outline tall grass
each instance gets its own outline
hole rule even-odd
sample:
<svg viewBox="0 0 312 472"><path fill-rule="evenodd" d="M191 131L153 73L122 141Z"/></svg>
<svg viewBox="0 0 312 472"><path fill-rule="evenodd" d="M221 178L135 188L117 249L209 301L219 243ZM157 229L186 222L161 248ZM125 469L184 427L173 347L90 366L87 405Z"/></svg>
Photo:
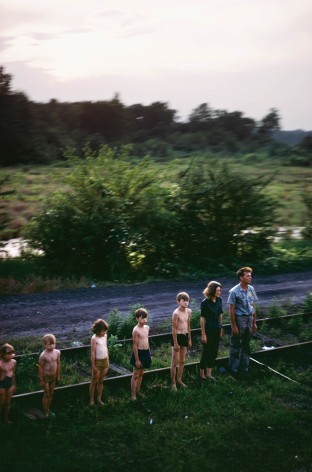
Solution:
<svg viewBox="0 0 312 472"><path fill-rule="evenodd" d="M263 174L264 164L267 174L274 176L267 189L268 194L279 202L277 223L282 226L305 226L307 212L302 199L302 189L311 187L312 179L312 167L291 166L282 158L272 158L263 154L259 160L255 159L248 160L248 166L243 156L235 157L217 156L210 154L204 157L213 165L217 160L226 162L233 170L254 176ZM50 165L29 165L9 167L1 170L1 176L9 178L8 188L14 192L4 198L3 211L9 215L9 220L5 230L0 240L4 240L20 236L25 223L40 211L40 204L48 195L57 190L68 190L62 183L62 176L69 170L65 162L56 162ZM155 162L155 172L168 176L168 182L172 182L178 171L186 167L194 157L179 159L169 159L164 162Z"/></svg>
<svg viewBox="0 0 312 472"><path fill-rule="evenodd" d="M68 404L57 403L57 394L54 400L56 415L54 419L32 421L24 417L21 409L13 403L12 416L15 427L0 426L2 451L1 466L17 472L58 471L62 472L109 471L114 472L128 470L157 472L216 471L230 470L234 472L272 472L309 471L312 463L310 390L303 383L312 385L311 371L303 366L298 374L298 364L288 365L288 372L301 382L296 384L263 370L254 369L248 382L238 382L225 375L219 375L217 384L199 384L198 373L187 373L185 378L189 388L172 393L161 379L148 383L143 377L143 387L147 395L146 399L135 402L130 401L129 389L105 390L105 407L88 408L86 400L79 399ZM276 369L284 369L283 365L274 365Z"/></svg>

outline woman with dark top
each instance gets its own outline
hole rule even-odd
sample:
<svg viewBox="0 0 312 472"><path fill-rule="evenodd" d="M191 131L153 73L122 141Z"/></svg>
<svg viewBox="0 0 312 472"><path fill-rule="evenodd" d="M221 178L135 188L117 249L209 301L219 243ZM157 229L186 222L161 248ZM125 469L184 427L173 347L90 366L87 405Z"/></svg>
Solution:
<svg viewBox="0 0 312 472"><path fill-rule="evenodd" d="M201 303L201 315L200 319L201 333L201 341L203 346L203 350L200 362L200 378L203 380L215 381L215 378L211 375L212 371L212 368L217 357L220 338L223 334L222 325L222 316L223 312L222 307L222 299L220 298L221 292L221 283L214 281L210 281L204 291L205 298Z"/></svg>

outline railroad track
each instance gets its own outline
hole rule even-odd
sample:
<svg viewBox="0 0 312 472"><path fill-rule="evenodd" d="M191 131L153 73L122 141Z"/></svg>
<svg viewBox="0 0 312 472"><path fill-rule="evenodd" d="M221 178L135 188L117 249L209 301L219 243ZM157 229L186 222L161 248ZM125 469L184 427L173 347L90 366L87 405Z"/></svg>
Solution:
<svg viewBox="0 0 312 472"><path fill-rule="evenodd" d="M260 329L261 325L267 324L275 328L280 326L284 323L291 320L296 319L300 320L305 321L311 318L312 313L302 313L298 314L290 314L277 317L269 317L257 319L257 324ZM80 354L89 353L90 345L85 345L60 349L61 350L62 358L63 360L66 356L70 356L74 354ZM159 344L163 342L171 340L172 334L173 333L169 332L151 335L149 338L152 343ZM16 360L21 360L26 357L33 356L38 357L38 352L32 352L34 353L23 354L19 354L15 356ZM231 329L230 323L223 325L223 329L226 334L230 333ZM192 335L199 336L201 332L200 328L191 329ZM132 341L131 337L126 339L118 340L118 344L130 343Z"/></svg>
<svg viewBox="0 0 312 472"><path fill-rule="evenodd" d="M289 358L292 362L298 356L304 357L306 363L311 363L312 351L312 340L306 342L293 344L264 351L258 351L252 354L251 358L252 362L255 366L264 366L270 368L267 364L282 358L286 363ZM90 381L71 385L56 387L55 394L53 402L58 402L62 403L73 399L82 398L88 399ZM105 378L105 387L108 387L110 391L120 388L125 388L130 389L130 381L132 373L130 372L125 374ZM24 405L35 404L40 405L42 400L43 390L14 395L13 400L15 404ZM145 382L159 380L167 377L169 385L170 377L170 366L164 368L147 370L144 374ZM228 357L217 358L215 365L217 369L223 368L224 373L228 364ZM199 369L199 362L185 363L185 371L195 371ZM279 374L286 378L286 376Z"/></svg>

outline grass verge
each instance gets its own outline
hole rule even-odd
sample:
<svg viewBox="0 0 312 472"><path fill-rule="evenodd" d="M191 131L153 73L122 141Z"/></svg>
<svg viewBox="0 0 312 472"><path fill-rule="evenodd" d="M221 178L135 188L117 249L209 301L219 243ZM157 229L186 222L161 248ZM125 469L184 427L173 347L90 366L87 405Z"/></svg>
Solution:
<svg viewBox="0 0 312 472"><path fill-rule="evenodd" d="M17 472L56 471L108 471L112 472L125 470L174 472L221 471L229 469L234 472L269 472L310 471L312 464L311 439L311 371L302 364L299 379L308 385L294 383L252 367L250 380L239 382L226 375L218 375L217 384L199 383L197 373L186 373L187 389L176 392L169 390L168 381L156 380L150 383L143 379L146 399L131 403L129 390L121 389L115 392L105 390L105 407L88 408L84 398L65 405L55 405L56 417L48 420L28 420L17 407L12 409L13 425L0 425L2 454L1 465ZM288 372L298 372L298 364L288 365Z"/></svg>

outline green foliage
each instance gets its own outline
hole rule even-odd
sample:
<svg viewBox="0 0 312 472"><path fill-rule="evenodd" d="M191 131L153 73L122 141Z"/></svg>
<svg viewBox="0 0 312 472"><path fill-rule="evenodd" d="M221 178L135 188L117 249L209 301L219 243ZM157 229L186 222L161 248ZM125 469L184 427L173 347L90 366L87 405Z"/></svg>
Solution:
<svg viewBox="0 0 312 472"><path fill-rule="evenodd" d="M157 101L148 105L136 104L129 106L123 105L117 92L111 100L91 101L69 103L51 99L46 103L31 102L24 94L11 89L12 76L0 66L0 162L3 166L35 162L45 163L63 159L63 149L69 146L81 150L88 142L91 149L98 152L103 145L118 146L131 143L137 156L143 156L147 153L156 158L168 159L175 153L186 154L190 152L202 152L206 150L229 153L233 157L242 152L267 151L272 158L279 156L297 165L310 165L309 154L311 146L311 136L307 136L300 146L295 147L297 153L288 159L290 147L274 140L279 129L280 116L278 110L272 107L258 124L253 118L247 117L240 111L230 111L211 108L206 102L195 107L186 121L182 122L178 119L176 110L169 108L168 103ZM81 158L83 153L79 151Z"/></svg>
<svg viewBox="0 0 312 472"><path fill-rule="evenodd" d="M141 304L136 304L130 308L130 312L122 321L118 329L118 338L121 339L128 339L132 338L132 333L133 329L137 323L135 316L135 313L136 309L140 308L144 308Z"/></svg>
<svg viewBox="0 0 312 472"><path fill-rule="evenodd" d="M298 245L296 242L292 241L289 245L284 244L274 244L272 254L271 256L265 258L258 264L257 269L258 273L278 273L289 272L299 270L309 270L312 265L312 247L310 243L299 241Z"/></svg>
<svg viewBox="0 0 312 472"><path fill-rule="evenodd" d="M129 148L123 148L120 152L104 147L97 157L89 149L85 149L85 159L80 159L67 152L72 171L66 180L72 191L54 195L47 206L46 211L34 219L28 230L28 235L32 246L43 250L51 268L58 271L91 274L109 279L120 278L126 280L132 272L140 274L142 267L144 272L145 259L153 257L162 242L163 227L168 224L169 216L163 207L163 192L158 186L150 161L146 159L135 165L129 157Z"/></svg>
<svg viewBox="0 0 312 472"><path fill-rule="evenodd" d="M115 338L118 339L130 339L132 336L132 330L136 324L135 311L138 307L139 308L143 306L139 304L130 307L130 312L123 318L121 314L118 309L114 309L109 313L108 320L109 328L109 332L112 338L112 342Z"/></svg>
<svg viewBox="0 0 312 472"><path fill-rule="evenodd" d="M26 232L31 248L43 251L50 273L94 276L106 280L139 280L151 275L174 276L187 268L188 272L206 270L208 266L249 260L257 261L270 252L272 229L274 222L274 203L262 192L269 180L259 176L255 178L247 178L224 165L211 167L205 160L197 159L175 177L175 183L168 183L162 175L155 174L155 167L148 158L136 163L129 155L130 150L127 146L119 150L103 147L98 155L86 147L83 159L77 157L70 151L66 152L71 171L65 178L65 183L70 190L57 193L48 200L45 211L34 218Z"/></svg>
<svg viewBox="0 0 312 472"><path fill-rule="evenodd" d="M191 324L191 329L195 329L200 328L200 309L196 309L194 310L191 306L192 310L192 313L190 322Z"/></svg>
<svg viewBox="0 0 312 472"><path fill-rule="evenodd" d="M305 314L311 315L312 313L312 292L308 294L305 300L301 311Z"/></svg>
<svg viewBox="0 0 312 472"><path fill-rule="evenodd" d="M270 318L278 317L282 316L286 314L285 310L274 302L273 304L269 306L267 316Z"/></svg>
<svg viewBox="0 0 312 472"><path fill-rule="evenodd" d="M302 320L303 319L298 318L294 318L290 320L289 321L287 324L287 329L293 334L297 336L298 334L302 332L303 325Z"/></svg>
<svg viewBox="0 0 312 472"><path fill-rule="evenodd" d="M237 260L258 260L270 251L270 238L274 221L274 204L263 192L264 187L268 184L268 180L260 177L247 179L243 175L230 170L226 165L218 166L216 162L213 167L202 160L198 159L189 165L186 171L181 172L178 178L179 185L172 203L177 222L174 227L174 232L171 238L174 243L174 252L176 258L200 268L208 267L215 260L219 260L226 264L230 261Z"/></svg>
<svg viewBox="0 0 312 472"><path fill-rule="evenodd" d="M18 393L22 393L30 391L38 390L42 387L39 386L39 374L38 370L39 352L37 356L32 355L30 350L26 349L22 352L24 356L21 361L17 360L16 374L17 382L16 380Z"/></svg>
<svg viewBox="0 0 312 472"><path fill-rule="evenodd" d="M302 194L302 198L307 210L307 215L305 227L303 231L303 236L310 240L312 240L312 192L308 193Z"/></svg>
<svg viewBox="0 0 312 472"><path fill-rule="evenodd" d="M158 472L183 471L197 472L203 470L217 471L228 469L234 472L251 471L272 471L309 470L311 462L311 424L310 391L302 386L312 380L308 369L298 372L297 366L288 364L272 366L277 370L300 381L301 385L290 382L266 372L261 375L259 369L248 382L235 382L228 376L219 376L217 385L199 385L196 378L198 373L185 373L189 387L177 394L170 393L167 380L157 379L153 382L143 378L143 387L147 392L147 400L140 401L138 405L131 403L129 389L105 390L106 405L101 408L88 408L81 398L63 404L57 403L57 393L55 399L56 417L43 423L38 421L31 421L22 414L22 409L12 401L12 414L14 421L14 429L1 424L1 443L3 451L1 463L4 469L31 471L42 471L42 454L48 464L53 464L54 470L65 471L103 470L107 464L112 472L123 471L126 463L129 470ZM103 446L99 438L105 438L105 452ZM228 448L229 434L232 446ZM38 454L38 444L42 453Z"/></svg>
<svg viewBox="0 0 312 472"><path fill-rule="evenodd" d="M109 313L108 318L109 329L110 337L113 339L118 336L119 328L122 322L122 316L120 312L117 308L115 308Z"/></svg>
<svg viewBox="0 0 312 472"><path fill-rule="evenodd" d="M118 337L115 335L111 334L108 339L108 348L110 359L114 361L115 362L122 363L122 360L124 356L125 346L125 344L122 344L118 342Z"/></svg>

